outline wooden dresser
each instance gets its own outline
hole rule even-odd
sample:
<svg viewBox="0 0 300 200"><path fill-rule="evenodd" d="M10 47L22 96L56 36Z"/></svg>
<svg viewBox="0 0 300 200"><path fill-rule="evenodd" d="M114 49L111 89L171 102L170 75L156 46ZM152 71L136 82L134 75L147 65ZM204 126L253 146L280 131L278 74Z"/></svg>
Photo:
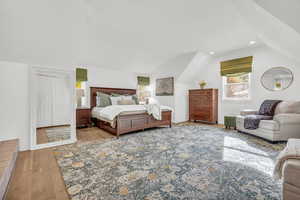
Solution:
<svg viewBox="0 0 300 200"><path fill-rule="evenodd" d="M218 123L218 89L195 89L193 90L189 90L189 120L191 121L195 121L197 120L212 123Z"/></svg>

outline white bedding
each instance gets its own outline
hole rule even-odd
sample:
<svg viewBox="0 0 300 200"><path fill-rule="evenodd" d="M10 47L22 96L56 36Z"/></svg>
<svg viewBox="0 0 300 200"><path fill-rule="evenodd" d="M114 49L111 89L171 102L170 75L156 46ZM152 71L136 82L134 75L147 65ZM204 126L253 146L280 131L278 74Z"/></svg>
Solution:
<svg viewBox="0 0 300 200"><path fill-rule="evenodd" d="M95 107L93 108L91 113L93 118L95 118L99 119L101 117L99 115L100 111L105 107Z"/></svg>
<svg viewBox="0 0 300 200"><path fill-rule="evenodd" d="M137 112L141 113L146 112L153 115L156 119L158 116L158 121L161 113L156 113L167 110L173 111L171 110L173 109L167 106L159 106L159 108L161 109L153 109L154 106L153 106L145 105L110 105L112 106L102 107L94 107L92 111L92 114L93 118L101 119L101 120L105 119L110 122L114 120L118 115L124 113ZM159 105L157 105L155 106L156 107Z"/></svg>

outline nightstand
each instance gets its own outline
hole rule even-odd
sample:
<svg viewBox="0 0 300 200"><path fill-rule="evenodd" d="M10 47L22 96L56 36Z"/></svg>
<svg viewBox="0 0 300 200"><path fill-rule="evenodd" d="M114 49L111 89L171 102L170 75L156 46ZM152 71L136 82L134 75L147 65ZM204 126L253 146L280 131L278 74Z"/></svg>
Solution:
<svg viewBox="0 0 300 200"><path fill-rule="evenodd" d="M82 127L88 126L88 128L91 124L91 112L90 108L77 108L76 111L76 126L77 128Z"/></svg>

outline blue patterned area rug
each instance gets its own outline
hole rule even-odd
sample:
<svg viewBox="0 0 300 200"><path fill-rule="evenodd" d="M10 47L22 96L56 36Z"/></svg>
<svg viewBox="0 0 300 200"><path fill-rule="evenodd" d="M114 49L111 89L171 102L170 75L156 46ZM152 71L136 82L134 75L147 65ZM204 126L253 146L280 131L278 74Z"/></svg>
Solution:
<svg viewBox="0 0 300 200"><path fill-rule="evenodd" d="M139 200L184 199L223 199L234 200L239 199L243 200L254 199L281 199L281 183L271 178L274 166L274 161L280 150L284 148L284 144L271 144L258 138L219 128L207 126L176 126L172 128L165 128L153 129L121 136L119 140L115 139L108 139L103 141L75 144L56 148L54 152L61 170L70 197L74 200L95 200L99 199L108 200L135 199Z"/></svg>

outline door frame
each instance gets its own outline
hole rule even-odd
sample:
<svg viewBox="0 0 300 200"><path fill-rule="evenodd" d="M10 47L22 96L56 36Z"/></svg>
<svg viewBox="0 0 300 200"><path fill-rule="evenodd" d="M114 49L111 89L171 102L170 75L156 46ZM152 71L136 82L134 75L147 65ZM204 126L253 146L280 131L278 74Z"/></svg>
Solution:
<svg viewBox="0 0 300 200"><path fill-rule="evenodd" d="M29 95L30 109L30 150L34 150L39 149L46 148L73 143L77 141L76 134L76 119L75 88L76 81L75 80L75 69L63 69L51 68L36 66L30 66L29 75L29 87L30 85L29 91L30 97ZM70 122L71 130L71 135L70 139L42 144L37 144L36 130L37 128L37 104L36 100L37 88L36 86L37 82L37 74L49 75L54 74L58 74L68 76L71 85L70 88L70 110L71 124Z"/></svg>

